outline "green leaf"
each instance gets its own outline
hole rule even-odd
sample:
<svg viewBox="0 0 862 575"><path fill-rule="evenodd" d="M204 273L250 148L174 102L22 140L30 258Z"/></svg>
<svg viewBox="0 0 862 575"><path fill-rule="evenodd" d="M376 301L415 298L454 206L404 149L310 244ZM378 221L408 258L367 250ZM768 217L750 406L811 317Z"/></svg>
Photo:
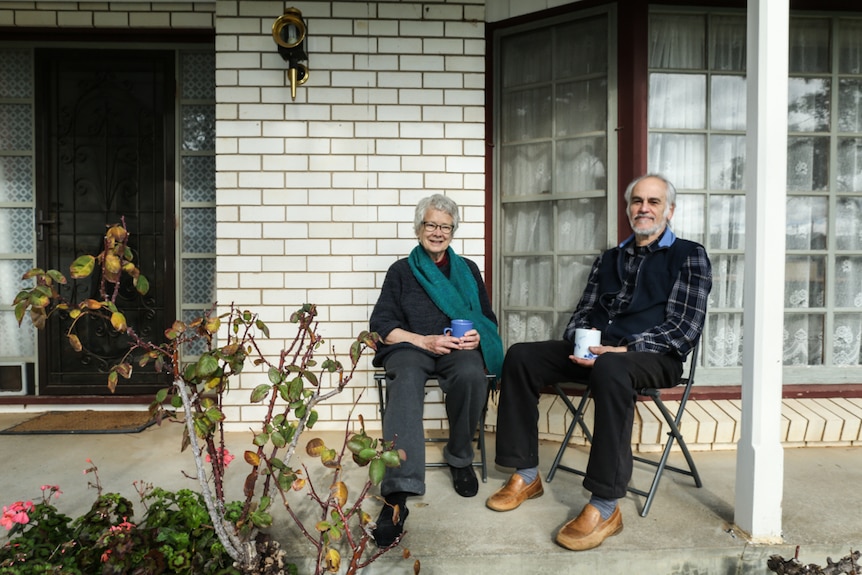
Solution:
<svg viewBox="0 0 862 575"><path fill-rule="evenodd" d="M260 433L262 434L255 435L253 439L253 444L259 446L259 447L265 445L269 441L270 435L266 433Z"/></svg>
<svg viewBox="0 0 862 575"><path fill-rule="evenodd" d="M253 403L257 403L261 401L266 398L270 391L272 386L268 384L260 384L252 392L250 401Z"/></svg>
<svg viewBox="0 0 862 575"><path fill-rule="evenodd" d="M313 372L306 370L303 374L303 375L313 386L317 387L318 385L318 380L316 376Z"/></svg>
<svg viewBox="0 0 862 575"><path fill-rule="evenodd" d="M307 420L306 424L309 429L312 428L319 418L319 414L314 410L312 410Z"/></svg>
<svg viewBox="0 0 862 575"><path fill-rule="evenodd" d="M350 351L350 355L352 363L355 364L359 362L361 356L362 350L362 344L358 341L354 341L351 346Z"/></svg>
<svg viewBox="0 0 862 575"><path fill-rule="evenodd" d="M213 374L218 368L218 360L211 355L207 354L200 357L197 363L196 372L198 376L205 378Z"/></svg>
<svg viewBox="0 0 862 575"><path fill-rule="evenodd" d="M384 462L380 459L376 459L371 462L369 469L369 479L373 485L379 485L383 478L385 472L386 466Z"/></svg>
<svg viewBox="0 0 862 575"><path fill-rule="evenodd" d="M82 279L90 276L94 270L96 261L94 256L90 255L82 255L75 260L70 266L70 274L73 279Z"/></svg>
<svg viewBox="0 0 862 575"><path fill-rule="evenodd" d="M256 327L261 330L261 331L268 339L270 336L270 334L268 326L265 323L258 319L255 323Z"/></svg>
<svg viewBox="0 0 862 575"><path fill-rule="evenodd" d="M45 273L56 283L61 284L66 284L67 280L63 274L56 270L49 270Z"/></svg>
<svg viewBox="0 0 862 575"><path fill-rule="evenodd" d="M213 407L208 409L205 414L208 419L214 423L217 423L225 419L225 417L218 407Z"/></svg>
<svg viewBox="0 0 862 575"><path fill-rule="evenodd" d="M270 382L274 384L278 384L283 381L284 375L281 371L274 367L270 367L268 371L268 377Z"/></svg>
<svg viewBox="0 0 862 575"><path fill-rule="evenodd" d="M366 448L361 450L358 454L360 458L367 459L373 459L377 455L377 451L373 449Z"/></svg>
<svg viewBox="0 0 862 575"><path fill-rule="evenodd" d="M381 458L384 462L387 467L400 467L401 461L399 456L396 451L386 451L381 454Z"/></svg>
<svg viewBox="0 0 862 575"><path fill-rule="evenodd" d="M149 283L145 276L141 275L134 279L134 284L139 294L144 295L148 294L149 288Z"/></svg>
<svg viewBox="0 0 862 575"><path fill-rule="evenodd" d="M155 401L160 404L160 403L164 402L167 397L169 390L168 388L164 388L159 390L156 394Z"/></svg>
<svg viewBox="0 0 862 575"><path fill-rule="evenodd" d="M284 437L280 431L276 430L277 431L273 431L270 437L272 442L275 447L280 448L284 447L287 443Z"/></svg>

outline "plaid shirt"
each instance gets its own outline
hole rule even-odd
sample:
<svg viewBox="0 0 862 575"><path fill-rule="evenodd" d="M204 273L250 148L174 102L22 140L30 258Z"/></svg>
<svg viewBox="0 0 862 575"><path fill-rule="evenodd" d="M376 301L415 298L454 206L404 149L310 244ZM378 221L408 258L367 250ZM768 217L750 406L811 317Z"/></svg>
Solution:
<svg viewBox="0 0 862 575"><path fill-rule="evenodd" d="M664 322L643 332L632 334L623 342L629 351L642 351L660 353L673 353L682 359L689 353L702 333L706 312L708 296L712 286L711 264L703 246L698 246L688 257L682 267L668 297ZM628 306L637 287L638 272L647 255L673 243L676 237L668 227L661 237L646 247L637 247L632 236L620 245L624 255L624 265L625 275L621 290L615 294L605 294L601 303L609 313L611 319ZM595 260L584 292L565 330L564 339L573 341L575 328L590 328L588 318L592 309L599 302L598 269L605 252Z"/></svg>

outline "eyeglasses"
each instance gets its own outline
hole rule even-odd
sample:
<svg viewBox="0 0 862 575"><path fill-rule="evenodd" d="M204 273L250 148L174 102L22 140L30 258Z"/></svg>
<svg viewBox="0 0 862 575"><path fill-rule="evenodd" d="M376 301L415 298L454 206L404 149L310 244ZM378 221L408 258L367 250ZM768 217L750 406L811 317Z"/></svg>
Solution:
<svg viewBox="0 0 862 575"><path fill-rule="evenodd" d="M439 228L442 233L446 235L450 234L454 231L454 226L449 224L438 224L431 222L423 221L422 224L427 232L434 232Z"/></svg>

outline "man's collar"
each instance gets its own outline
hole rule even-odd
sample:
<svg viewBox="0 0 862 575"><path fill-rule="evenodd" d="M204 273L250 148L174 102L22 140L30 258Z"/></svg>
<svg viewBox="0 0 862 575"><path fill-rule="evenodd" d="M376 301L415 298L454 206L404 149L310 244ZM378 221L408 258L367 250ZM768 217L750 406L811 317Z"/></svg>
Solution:
<svg viewBox="0 0 862 575"><path fill-rule="evenodd" d="M661 236L652 242L648 247L652 249L663 248L670 247L676 239L676 236L670 227L666 226L664 231ZM620 243L618 247L622 249L633 243L636 235L632 234L627 239Z"/></svg>

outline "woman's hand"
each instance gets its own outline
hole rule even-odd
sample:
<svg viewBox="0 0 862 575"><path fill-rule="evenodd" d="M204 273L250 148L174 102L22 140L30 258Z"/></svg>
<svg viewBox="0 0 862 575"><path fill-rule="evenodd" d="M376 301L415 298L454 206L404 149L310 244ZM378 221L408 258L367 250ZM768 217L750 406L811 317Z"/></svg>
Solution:
<svg viewBox="0 0 862 575"><path fill-rule="evenodd" d="M477 330L471 330L467 332L461 338L457 338L450 335L439 334L431 335L421 335L398 328L396 328L385 338L384 342L389 345L402 342L407 342L438 355L445 355L455 350L470 350L479 348L480 336Z"/></svg>

